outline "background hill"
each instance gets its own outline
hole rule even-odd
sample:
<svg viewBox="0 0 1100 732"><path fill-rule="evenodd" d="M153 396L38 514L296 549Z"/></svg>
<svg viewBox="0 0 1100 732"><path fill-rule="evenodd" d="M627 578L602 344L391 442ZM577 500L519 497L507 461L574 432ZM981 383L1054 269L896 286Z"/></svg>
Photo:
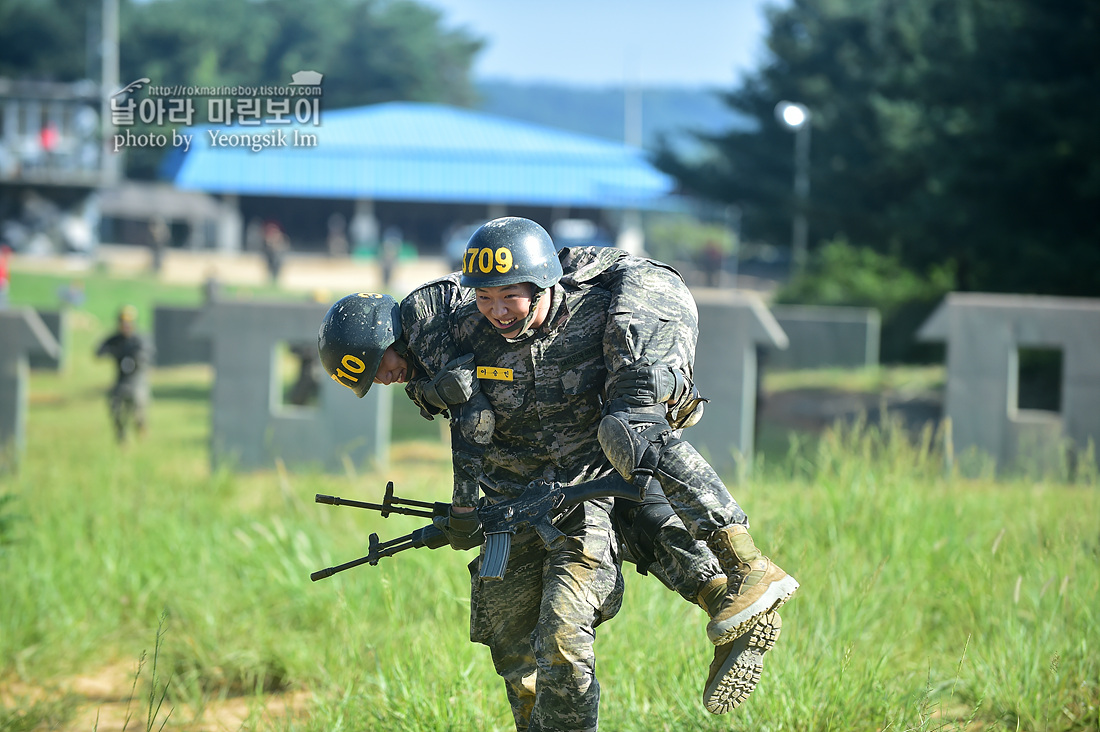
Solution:
<svg viewBox="0 0 1100 732"><path fill-rule="evenodd" d="M523 84L505 81L483 80L474 84L480 100L477 108L489 113L618 141L624 140L626 91L621 87L589 88L547 84ZM719 89L696 88L651 87L640 89L643 146L653 150L660 134L665 134L683 151L699 150L686 132L692 130L710 133L720 133L752 126L747 118L739 116L722 103Z"/></svg>

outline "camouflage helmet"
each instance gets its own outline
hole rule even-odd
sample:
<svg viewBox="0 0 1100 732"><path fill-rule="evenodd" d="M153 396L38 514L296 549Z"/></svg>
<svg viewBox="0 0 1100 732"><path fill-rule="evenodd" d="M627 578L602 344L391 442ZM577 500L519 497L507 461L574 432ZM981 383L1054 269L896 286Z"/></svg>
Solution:
<svg viewBox="0 0 1100 732"><path fill-rule="evenodd" d="M539 290L551 287L559 281L563 273L555 246L549 234L536 222L521 217L505 217L490 221L477 229L470 239L463 257L461 284L466 287L494 287L530 282Z"/></svg>
<svg viewBox="0 0 1100 732"><path fill-rule="evenodd" d="M370 389L384 353L401 335L401 328L399 304L392 296L384 294L358 293L343 297L332 305L322 321L318 336L318 351L322 365L334 381L351 389L361 399Z"/></svg>

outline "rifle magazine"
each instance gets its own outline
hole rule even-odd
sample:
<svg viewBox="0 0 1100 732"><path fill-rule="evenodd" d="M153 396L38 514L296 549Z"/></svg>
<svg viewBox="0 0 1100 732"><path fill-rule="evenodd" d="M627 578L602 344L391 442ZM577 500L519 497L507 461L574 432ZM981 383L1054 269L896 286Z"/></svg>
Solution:
<svg viewBox="0 0 1100 732"><path fill-rule="evenodd" d="M479 575L482 580L499 580L503 579L510 552L512 537L511 532L490 532L485 534L485 542Z"/></svg>

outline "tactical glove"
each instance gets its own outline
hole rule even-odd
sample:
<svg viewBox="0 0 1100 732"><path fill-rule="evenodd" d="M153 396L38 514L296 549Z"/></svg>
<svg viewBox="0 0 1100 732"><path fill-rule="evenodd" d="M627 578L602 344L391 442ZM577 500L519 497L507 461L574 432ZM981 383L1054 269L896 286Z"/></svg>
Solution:
<svg viewBox="0 0 1100 732"><path fill-rule="evenodd" d="M455 513L453 506L449 509L448 516L437 516L433 519L433 523L447 538L453 549L460 550L466 550L480 546L483 542L484 536L481 523L476 511L465 513Z"/></svg>
<svg viewBox="0 0 1100 732"><path fill-rule="evenodd" d="M463 404L474 394L480 392L480 383L475 375L474 354L467 354L451 361L423 387L423 397L428 403L437 408L443 410L455 405Z"/></svg>
<svg viewBox="0 0 1100 732"><path fill-rule="evenodd" d="M673 401L686 390L686 380L678 371L666 366L650 366L629 369L620 377L614 387L612 399L620 398L630 406L643 407Z"/></svg>

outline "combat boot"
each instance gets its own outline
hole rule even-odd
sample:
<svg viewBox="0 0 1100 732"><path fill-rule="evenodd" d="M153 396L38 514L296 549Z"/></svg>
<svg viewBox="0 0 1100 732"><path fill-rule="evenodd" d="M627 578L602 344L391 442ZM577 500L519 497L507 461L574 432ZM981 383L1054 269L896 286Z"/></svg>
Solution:
<svg viewBox="0 0 1100 732"><path fill-rule="evenodd" d="M730 642L716 647L703 695L703 703L708 712L715 714L724 714L734 709L746 700L758 684L763 670L763 654L775 645L781 630L781 619L777 612L767 612L748 631Z"/></svg>
<svg viewBox="0 0 1100 732"><path fill-rule="evenodd" d="M781 606L797 590L799 583L760 552L744 526L735 524L715 531L707 538L707 544L717 557L728 579L728 589L719 609L713 616L707 628L709 638L716 646L728 643L749 630L762 615Z"/></svg>

